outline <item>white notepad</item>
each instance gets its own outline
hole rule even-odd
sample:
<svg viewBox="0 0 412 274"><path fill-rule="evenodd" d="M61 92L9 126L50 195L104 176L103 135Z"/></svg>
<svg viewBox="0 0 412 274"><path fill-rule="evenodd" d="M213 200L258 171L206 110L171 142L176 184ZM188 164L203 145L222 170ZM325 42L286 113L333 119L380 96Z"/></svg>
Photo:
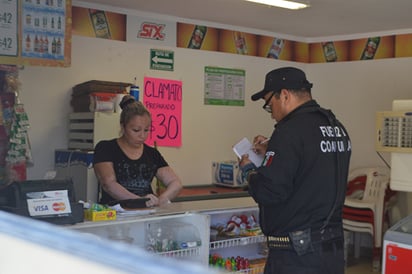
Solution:
<svg viewBox="0 0 412 274"><path fill-rule="evenodd" d="M242 155L248 154L249 158L255 165L257 167L261 166L263 159L264 159L262 155L259 155L253 151L253 146L251 142L245 137L233 146L233 150L238 157L241 159Z"/></svg>

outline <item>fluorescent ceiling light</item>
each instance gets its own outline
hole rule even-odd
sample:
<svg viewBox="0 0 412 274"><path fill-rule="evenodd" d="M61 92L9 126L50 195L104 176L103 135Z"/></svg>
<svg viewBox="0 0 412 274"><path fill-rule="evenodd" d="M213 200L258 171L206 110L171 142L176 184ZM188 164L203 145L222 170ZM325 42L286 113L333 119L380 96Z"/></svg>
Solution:
<svg viewBox="0 0 412 274"><path fill-rule="evenodd" d="M278 7L295 10L309 7L309 4L305 4L297 2L292 1L280 0L247 0L245 1L253 2L261 4L264 4L272 6Z"/></svg>

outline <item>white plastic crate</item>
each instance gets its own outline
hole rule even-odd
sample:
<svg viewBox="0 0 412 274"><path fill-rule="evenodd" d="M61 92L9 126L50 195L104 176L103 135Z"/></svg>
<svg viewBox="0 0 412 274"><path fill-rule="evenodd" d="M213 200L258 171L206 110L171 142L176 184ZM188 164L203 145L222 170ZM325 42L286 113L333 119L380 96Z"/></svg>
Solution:
<svg viewBox="0 0 412 274"><path fill-rule="evenodd" d="M120 133L120 113L108 112L78 112L69 114L69 135L68 137L69 141L68 148L72 149L93 150L96 144L101 140L106 140L118 137Z"/></svg>

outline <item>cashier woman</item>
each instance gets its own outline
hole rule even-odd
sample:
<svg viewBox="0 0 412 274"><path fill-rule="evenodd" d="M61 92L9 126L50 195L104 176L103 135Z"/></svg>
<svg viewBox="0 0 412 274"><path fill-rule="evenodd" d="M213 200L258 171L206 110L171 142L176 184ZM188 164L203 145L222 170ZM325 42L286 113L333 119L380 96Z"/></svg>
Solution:
<svg viewBox="0 0 412 274"><path fill-rule="evenodd" d="M96 145L94 155L94 170L101 188L101 198L100 203L106 204L114 200L133 199L141 197L145 197L151 199L146 202L147 207L159 206L168 203L177 196L182 187L181 181L162 156L158 150L145 144L147 138L150 131L151 123L151 115L141 102L135 100L133 96L125 95L120 104L122 111L120 117L121 137L114 139L101 141ZM166 190L157 197L154 193L151 184L154 177L160 179L166 187Z"/></svg>

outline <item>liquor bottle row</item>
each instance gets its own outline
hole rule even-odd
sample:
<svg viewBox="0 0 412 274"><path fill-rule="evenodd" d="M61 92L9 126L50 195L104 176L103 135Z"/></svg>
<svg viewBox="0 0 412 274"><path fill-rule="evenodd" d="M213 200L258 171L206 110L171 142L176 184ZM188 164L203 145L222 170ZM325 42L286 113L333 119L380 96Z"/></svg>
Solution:
<svg viewBox="0 0 412 274"><path fill-rule="evenodd" d="M64 0L25 0L25 3L28 4L32 4L40 6L52 7L56 7L60 8L64 7Z"/></svg>
<svg viewBox="0 0 412 274"><path fill-rule="evenodd" d="M28 28L41 29L47 31L57 32L61 32L64 28L64 17L60 16L56 17L41 13L27 13L25 16L25 27Z"/></svg>
<svg viewBox="0 0 412 274"><path fill-rule="evenodd" d="M61 55L63 52L62 47L62 43L63 43L60 37L58 37L42 36L34 35L34 39L33 40L33 35L27 34L25 40L25 52L28 53L33 53L31 52L37 53L52 54Z"/></svg>

